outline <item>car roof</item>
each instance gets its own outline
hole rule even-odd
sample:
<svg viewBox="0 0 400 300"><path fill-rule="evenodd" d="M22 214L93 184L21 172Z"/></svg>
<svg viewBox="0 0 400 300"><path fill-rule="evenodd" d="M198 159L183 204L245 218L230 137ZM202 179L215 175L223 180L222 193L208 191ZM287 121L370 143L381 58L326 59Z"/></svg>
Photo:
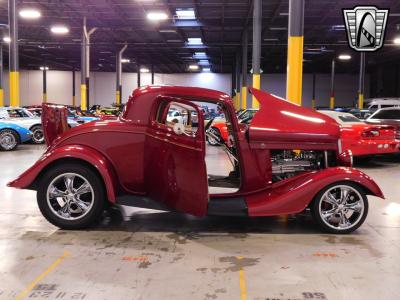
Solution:
<svg viewBox="0 0 400 300"><path fill-rule="evenodd" d="M382 110L400 110L400 107L388 107L384 108L381 108L381 109L376 112L378 112Z"/></svg>

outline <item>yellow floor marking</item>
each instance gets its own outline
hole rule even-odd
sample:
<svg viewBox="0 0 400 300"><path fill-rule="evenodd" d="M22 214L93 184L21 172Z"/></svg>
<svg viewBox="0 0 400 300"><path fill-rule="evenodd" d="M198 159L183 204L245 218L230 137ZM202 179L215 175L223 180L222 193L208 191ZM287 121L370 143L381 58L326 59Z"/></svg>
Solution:
<svg viewBox="0 0 400 300"><path fill-rule="evenodd" d="M15 300L20 300L27 296L30 291L42 280L51 272L66 258L70 255L70 253L66 251L65 251L63 255L60 257L51 265L41 274L37 277L22 291L16 296Z"/></svg>
<svg viewBox="0 0 400 300"><path fill-rule="evenodd" d="M244 271L242 267L240 267L239 274L240 292L241 296L240 299L243 300L247 300L246 282L245 280ZM238 260L242 260L244 258L240 256L237 257Z"/></svg>

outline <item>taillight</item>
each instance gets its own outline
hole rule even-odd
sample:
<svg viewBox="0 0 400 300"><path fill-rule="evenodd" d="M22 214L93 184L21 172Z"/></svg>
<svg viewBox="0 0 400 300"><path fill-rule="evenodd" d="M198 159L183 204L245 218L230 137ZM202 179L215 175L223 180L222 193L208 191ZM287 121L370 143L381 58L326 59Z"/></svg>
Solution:
<svg viewBox="0 0 400 300"><path fill-rule="evenodd" d="M362 134L363 137L376 137L380 135L380 134L379 130L372 130L370 129L365 131Z"/></svg>

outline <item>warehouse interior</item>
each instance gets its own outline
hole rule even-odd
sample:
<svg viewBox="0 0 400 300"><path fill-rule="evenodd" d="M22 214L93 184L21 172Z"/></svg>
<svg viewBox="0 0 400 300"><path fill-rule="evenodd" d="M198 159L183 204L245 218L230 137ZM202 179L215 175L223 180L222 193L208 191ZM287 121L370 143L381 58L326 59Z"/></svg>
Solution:
<svg viewBox="0 0 400 300"><path fill-rule="evenodd" d="M398 254L400 247L400 188L397 183L400 173L400 2L392 0L45 0L0 0L0 253L0 299L132 299L137 300L180 299L297 300L320 299L400 299ZM372 23L361 26L358 13L369 19ZM361 32L356 46L353 31Z"/></svg>

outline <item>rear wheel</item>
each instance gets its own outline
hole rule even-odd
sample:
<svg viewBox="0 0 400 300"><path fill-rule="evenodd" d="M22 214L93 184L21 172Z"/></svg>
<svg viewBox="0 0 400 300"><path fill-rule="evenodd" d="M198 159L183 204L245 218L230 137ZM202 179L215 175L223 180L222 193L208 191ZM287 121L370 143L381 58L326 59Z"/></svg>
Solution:
<svg viewBox="0 0 400 300"><path fill-rule="evenodd" d="M311 211L314 219L321 229L327 232L338 234L343 234L352 232L361 226L367 217L368 211L368 202L365 191L356 184L349 182L339 182L330 185L319 192L314 199L311 205Z"/></svg>
<svg viewBox="0 0 400 300"><path fill-rule="evenodd" d="M8 129L4 129L0 131L0 149L3 151L11 151L16 149L18 144L18 135L14 130Z"/></svg>
<svg viewBox="0 0 400 300"><path fill-rule="evenodd" d="M44 135L43 130L41 125L35 125L29 130L31 130L33 135L32 136L32 141L36 144L40 144L44 143Z"/></svg>
<svg viewBox="0 0 400 300"><path fill-rule="evenodd" d="M47 220L54 225L63 229L81 229L87 227L95 222L102 215L105 205L106 195L103 183L97 174L91 168L78 164L64 164L55 167L46 172L39 184L37 195L37 199L38 205L42 213Z"/></svg>

